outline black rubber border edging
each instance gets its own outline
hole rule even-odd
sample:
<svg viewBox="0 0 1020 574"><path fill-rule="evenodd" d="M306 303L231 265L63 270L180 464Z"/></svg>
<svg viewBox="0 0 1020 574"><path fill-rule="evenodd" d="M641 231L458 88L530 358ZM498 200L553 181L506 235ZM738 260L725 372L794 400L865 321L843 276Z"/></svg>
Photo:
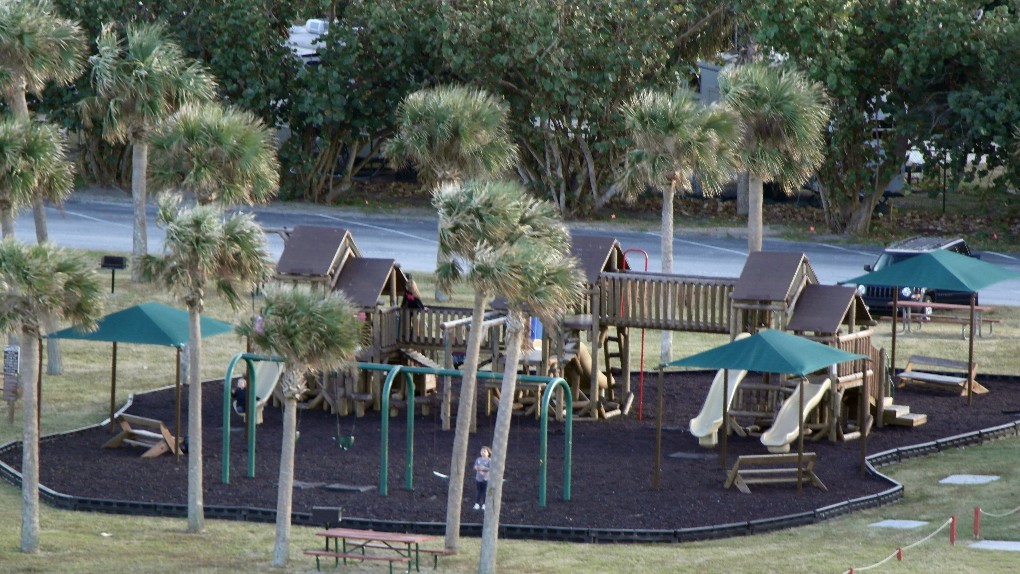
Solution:
<svg viewBox="0 0 1020 574"><path fill-rule="evenodd" d="M757 534L817 523L857 511L890 504L904 497L904 486L878 471L880 467L954 448L980 444L1003 438L1020 436L1020 421L1001 425L933 441L885 451L868 456L866 460L867 473L889 482L892 486L883 492L846 501L810 511L764 519L703 527L669 530L651 529L580 528L530 525L500 525L500 538L589 543L639 543L682 542L717 539ZM53 507L68 510L144 516L187 517L187 505L128 501L68 496L40 485L40 500ZM443 535L445 531L444 523L392 521L344 517L344 524L354 528L365 528L382 531L413 531L426 534ZM218 506L205 506L205 517L213 519L271 523L276 519L276 509ZM17 487L21 486L21 474L5 463L0 462L0 478ZM292 524L315 527L311 513L293 513ZM481 535L481 524L467 523L461 527L461 535L476 537ZM14 441L0 447L0 454L18 448L21 441ZM43 440L50 440L65 433L47 436Z"/></svg>

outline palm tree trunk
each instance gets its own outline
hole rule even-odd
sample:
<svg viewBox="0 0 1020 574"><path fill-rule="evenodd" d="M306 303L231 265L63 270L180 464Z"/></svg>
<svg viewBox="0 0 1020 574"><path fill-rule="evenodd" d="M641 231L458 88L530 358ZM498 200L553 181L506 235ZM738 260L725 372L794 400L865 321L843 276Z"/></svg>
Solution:
<svg viewBox="0 0 1020 574"><path fill-rule="evenodd" d="M294 475L297 401L296 397L289 393L284 396L283 425L283 434L280 459L276 524L276 533L273 560L273 566L281 567L286 565L289 557L289 546L291 527L292 501ZM287 378L295 376L294 371L288 370Z"/></svg>
<svg viewBox="0 0 1020 574"><path fill-rule="evenodd" d="M673 273L673 237L674 233L673 218L675 187L672 183L662 188L663 198L661 221L661 270L663 274ZM664 363L670 361L672 346L672 331L662 330L661 337L660 359Z"/></svg>
<svg viewBox="0 0 1020 574"><path fill-rule="evenodd" d="M748 182L748 197L749 201L748 220L748 252L751 253L757 252L762 250L763 237L763 180L759 177L749 173Z"/></svg>
<svg viewBox="0 0 1020 574"><path fill-rule="evenodd" d="M480 291L476 291L463 371L451 463L448 496L445 541L445 548L452 552L458 552L465 470L467 461L469 434L472 416L475 406L476 385L486 294Z"/></svg>
<svg viewBox="0 0 1020 574"><path fill-rule="evenodd" d="M737 215L747 215L749 212L749 173L745 171L738 174L737 181Z"/></svg>
<svg viewBox="0 0 1020 574"><path fill-rule="evenodd" d="M520 313L513 312L507 322L506 353L505 367L501 387L501 393L493 435L492 451L493 455L489 476L489 483L484 514L478 573L483 574L492 574L496 572L497 547L503 480L514 397L517 379L517 367L524 338L523 318Z"/></svg>
<svg viewBox="0 0 1020 574"><path fill-rule="evenodd" d="M37 243L41 244L48 241L48 233L46 216L45 211L45 200L38 194L33 200L33 214L37 239Z"/></svg>
<svg viewBox="0 0 1020 574"><path fill-rule="evenodd" d="M139 135L132 139L132 180L131 184L134 210L132 278L132 282L141 282L141 260L147 253L146 187L148 144L145 135Z"/></svg>
<svg viewBox="0 0 1020 574"><path fill-rule="evenodd" d="M22 389L23 405L23 422L22 507L21 551L27 553L38 552L40 535L39 512L39 435L37 412L38 397L36 393L38 351L38 330L24 329L23 334L24 343L22 347L20 384Z"/></svg>
<svg viewBox="0 0 1020 574"><path fill-rule="evenodd" d="M10 206L6 207L0 208L0 230L3 238L14 238L15 234L13 210Z"/></svg>
<svg viewBox="0 0 1020 574"><path fill-rule="evenodd" d="M200 377L201 353L201 336L200 311L194 306L189 304L188 383L189 387L188 406L188 533L200 533L204 528L203 460L202 444L202 391Z"/></svg>
<svg viewBox="0 0 1020 574"><path fill-rule="evenodd" d="M60 352L59 339L51 338L46 338L47 375L58 375L63 374L61 353ZM51 318L48 317L44 319L44 323L47 333L54 333L57 329L57 323Z"/></svg>

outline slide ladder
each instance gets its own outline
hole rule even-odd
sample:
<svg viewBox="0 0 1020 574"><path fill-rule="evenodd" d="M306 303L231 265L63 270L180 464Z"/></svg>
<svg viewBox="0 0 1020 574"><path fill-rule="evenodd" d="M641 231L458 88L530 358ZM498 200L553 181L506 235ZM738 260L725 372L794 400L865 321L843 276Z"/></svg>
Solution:
<svg viewBox="0 0 1020 574"><path fill-rule="evenodd" d="M804 382L798 385L794 392L783 404L772 425L760 438L762 444L766 446L771 453L786 453L790 451L790 446L797 437L804 421L798 421L798 412L800 408L800 394L803 389L804 397L804 419L815 409L831 386L830 378L826 378L818 382Z"/></svg>

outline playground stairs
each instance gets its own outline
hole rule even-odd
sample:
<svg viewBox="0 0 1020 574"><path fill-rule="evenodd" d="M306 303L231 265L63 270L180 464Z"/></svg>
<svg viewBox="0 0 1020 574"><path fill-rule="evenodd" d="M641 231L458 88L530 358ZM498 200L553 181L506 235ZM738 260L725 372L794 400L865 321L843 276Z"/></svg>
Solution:
<svg viewBox="0 0 1020 574"><path fill-rule="evenodd" d="M882 421L884 425L914 427L922 425L927 422L927 415L919 413L911 413L909 405L894 404L892 398L886 397L882 406Z"/></svg>

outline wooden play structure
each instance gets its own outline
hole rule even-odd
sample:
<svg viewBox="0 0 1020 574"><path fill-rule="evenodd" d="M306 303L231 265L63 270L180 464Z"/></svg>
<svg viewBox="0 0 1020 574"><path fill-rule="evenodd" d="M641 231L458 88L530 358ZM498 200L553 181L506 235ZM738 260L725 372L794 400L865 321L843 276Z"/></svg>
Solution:
<svg viewBox="0 0 1020 574"><path fill-rule="evenodd" d="M145 458L153 458L168 452L182 453L178 446L174 437L162 421L122 413L114 419L121 431L104 444L103 448L116 448L124 446L140 447L146 449L140 457Z"/></svg>
<svg viewBox="0 0 1020 574"><path fill-rule="evenodd" d="M903 406L892 404L880 373L878 351L872 343L874 321L854 288L821 285L805 255L798 253L758 252L750 255L739 278L696 277L632 271L618 240L574 233L571 250L584 272L586 296L558 325L546 325L532 352L521 358L520 372L564 377L570 385L575 416L602 419L628 413L635 394L631 390L630 337L634 329L682 331L725 334L753 333L765 328L785 330L871 359L838 364L805 424L814 439L845 440L858 437L863 426L873 424L872 411L900 413L882 420L899 424L923 424L923 415L903 415ZM394 260L364 258L348 230L300 226L290 232L275 276L279 281L309 283L343 291L356 303L363 317L367 343L359 354L358 361L455 370L464 359L471 309L407 304L405 295L414 286ZM734 395L725 432L758 434L772 425L784 402L795 393L796 384L767 377L745 382ZM322 406L341 414L365 415L366 408L380 409L380 374L347 372L325 376L308 406ZM420 407L424 413L440 404L445 428L451 428L452 377L415 374L416 397L407 397L399 384L391 398L394 408ZM484 318L485 334L480 365L502 368L505 311L497 300ZM514 400L525 414L535 403L526 384ZM492 401L496 384L482 385Z"/></svg>

